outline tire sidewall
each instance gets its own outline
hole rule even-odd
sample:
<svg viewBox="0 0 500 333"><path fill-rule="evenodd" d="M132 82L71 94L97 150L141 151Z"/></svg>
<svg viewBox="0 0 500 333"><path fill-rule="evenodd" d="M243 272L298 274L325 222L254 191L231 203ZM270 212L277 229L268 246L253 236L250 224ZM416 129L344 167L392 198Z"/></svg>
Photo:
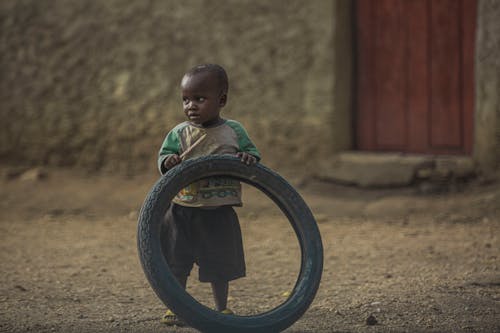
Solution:
<svg viewBox="0 0 500 333"><path fill-rule="evenodd" d="M204 332L278 332L288 327L301 317L311 303L318 289L322 273L323 259L323 252L320 234L312 213L297 191L284 179L276 173L261 164L248 166L232 156L212 155L186 161L173 168L160 178L152 188L145 200L139 216L137 237L139 257L146 276L152 288L160 299L181 318L193 327ZM254 316L225 316L200 304L177 283L161 251L159 230L161 222L171 201L181 188L195 181L212 176L234 177L259 189L272 199L287 217L297 236L301 250L301 269L295 286L289 298L283 303L270 311Z"/></svg>

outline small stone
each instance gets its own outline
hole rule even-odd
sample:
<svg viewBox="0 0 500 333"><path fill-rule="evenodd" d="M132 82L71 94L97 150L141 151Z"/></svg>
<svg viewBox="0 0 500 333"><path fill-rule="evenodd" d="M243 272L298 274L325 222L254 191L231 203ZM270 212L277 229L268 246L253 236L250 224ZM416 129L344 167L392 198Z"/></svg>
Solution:
<svg viewBox="0 0 500 333"><path fill-rule="evenodd" d="M376 318L372 315L370 315L366 320L366 325L372 326L377 324L378 322Z"/></svg>
<svg viewBox="0 0 500 333"><path fill-rule="evenodd" d="M24 292L28 291L27 290L27 289L20 285L15 285L14 288Z"/></svg>
<svg viewBox="0 0 500 333"><path fill-rule="evenodd" d="M431 309L437 313L441 314L442 312L442 311L439 307L435 306L431 306Z"/></svg>
<svg viewBox="0 0 500 333"><path fill-rule="evenodd" d="M418 178L423 179L427 179L431 177L433 173L433 169L431 168L421 168L423 169L419 169L416 174Z"/></svg>
<svg viewBox="0 0 500 333"><path fill-rule="evenodd" d="M260 215L256 212L252 211L248 213L247 218L250 220L256 220L259 216Z"/></svg>
<svg viewBox="0 0 500 333"><path fill-rule="evenodd" d="M47 178L47 172L40 168L33 168L21 174L19 178L22 181L38 181Z"/></svg>
<svg viewBox="0 0 500 333"><path fill-rule="evenodd" d="M426 181L422 181L418 186L418 192L421 194L427 195L432 194L439 194L444 192L445 188L442 184L434 183L436 182Z"/></svg>
<svg viewBox="0 0 500 333"><path fill-rule="evenodd" d="M321 223L328 222L329 218L328 216L324 214L318 213L319 214L314 214L315 219L317 223Z"/></svg>
<svg viewBox="0 0 500 333"><path fill-rule="evenodd" d="M136 220L138 217L138 212L136 211L130 211L128 215L128 218L131 220Z"/></svg>
<svg viewBox="0 0 500 333"><path fill-rule="evenodd" d="M17 178L21 175L22 175L25 170L26 169L16 168L11 168L13 169L4 170L2 179L3 178L7 180L12 180Z"/></svg>

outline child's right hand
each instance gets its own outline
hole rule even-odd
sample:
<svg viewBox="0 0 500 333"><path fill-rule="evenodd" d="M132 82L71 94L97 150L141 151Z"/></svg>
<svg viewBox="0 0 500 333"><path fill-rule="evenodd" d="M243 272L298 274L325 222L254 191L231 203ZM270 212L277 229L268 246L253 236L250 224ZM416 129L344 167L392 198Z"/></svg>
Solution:
<svg viewBox="0 0 500 333"><path fill-rule="evenodd" d="M170 154L169 156L168 154L163 163L163 164L166 169L170 169L181 162L182 161L179 155L175 154Z"/></svg>

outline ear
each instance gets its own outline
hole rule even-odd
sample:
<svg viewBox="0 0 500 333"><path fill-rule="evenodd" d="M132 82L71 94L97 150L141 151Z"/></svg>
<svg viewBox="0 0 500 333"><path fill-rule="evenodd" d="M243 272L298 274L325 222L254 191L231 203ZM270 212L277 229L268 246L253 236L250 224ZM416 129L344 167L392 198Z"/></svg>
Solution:
<svg viewBox="0 0 500 333"><path fill-rule="evenodd" d="M224 93L220 96L219 105L220 107L224 107L226 105L227 101L227 95L228 94Z"/></svg>

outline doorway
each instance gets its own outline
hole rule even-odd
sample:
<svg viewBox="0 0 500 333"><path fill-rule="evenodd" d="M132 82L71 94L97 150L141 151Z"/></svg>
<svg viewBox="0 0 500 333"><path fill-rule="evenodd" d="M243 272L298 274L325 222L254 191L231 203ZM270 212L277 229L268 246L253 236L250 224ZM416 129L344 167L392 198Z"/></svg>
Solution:
<svg viewBox="0 0 500 333"><path fill-rule="evenodd" d="M477 0L358 0L355 7L357 52L356 77L356 135L357 149L372 151L392 151L408 153L469 155L472 151L474 96L474 59Z"/></svg>

